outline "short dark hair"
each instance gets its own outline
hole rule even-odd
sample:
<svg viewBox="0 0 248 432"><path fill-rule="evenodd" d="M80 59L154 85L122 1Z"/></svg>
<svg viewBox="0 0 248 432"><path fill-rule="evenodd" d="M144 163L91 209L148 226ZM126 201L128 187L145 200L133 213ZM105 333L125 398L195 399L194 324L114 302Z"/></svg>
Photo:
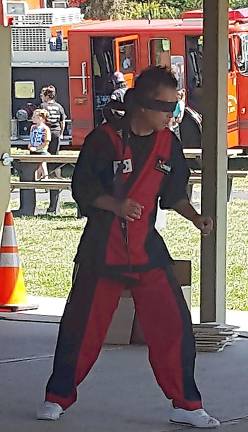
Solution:
<svg viewBox="0 0 248 432"><path fill-rule="evenodd" d="M135 81L134 88L128 90L125 95L124 100L125 106L126 104L127 111L132 112L139 106L143 99L148 98L152 98L156 97L159 90L161 86L176 89L178 84L176 79L173 73L169 68L160 66L150 66L142 71Z"/></svg>
<svg viewBox="0 0 248 432"><path fill-rule="evenodd" d="M104 112L104 117L108 122L113 124L116 130L126 128L134 112L141 107L144 100L156 98L157 95L161 86L171 88L176 90L178 83L172 71L168 68L160 66L150 66L142 71L135 81L134 88L129 88L126 92L124 98L124 104L115 100L106 105ZM112 112L121 111L125 111L125 116L121 119Z"/></svg>
<svg viewBox="0 0 248 432"><path fill-rule="evenodd" d="M56 89L53 85L49 85L49 86L42 89L42 93L45 97L49 97L49 99L54 99L56 96Z"/></svg>
<svg viewBox="0 0 248 432"><path fill-rule="evenodd" d="M150 66L142 71L135 81L134 89L136 94L140 97L144 96L147 97L155 97L160 87L162 86L171 88L176 89L178 84L175 76L170 68L159 66Z"/></svg>

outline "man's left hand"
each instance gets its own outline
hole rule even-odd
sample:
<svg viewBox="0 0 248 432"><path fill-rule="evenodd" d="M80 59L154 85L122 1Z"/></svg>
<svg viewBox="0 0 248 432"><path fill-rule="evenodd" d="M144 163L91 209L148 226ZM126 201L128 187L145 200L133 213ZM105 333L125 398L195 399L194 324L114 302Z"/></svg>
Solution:
<svg viewBox="0 0 248 432"><path fill-rule="evenodd" d="M211 217L207 216L197 215L192 222L201 232L204 237L209 235L213 229L213 221Z"/></svg>

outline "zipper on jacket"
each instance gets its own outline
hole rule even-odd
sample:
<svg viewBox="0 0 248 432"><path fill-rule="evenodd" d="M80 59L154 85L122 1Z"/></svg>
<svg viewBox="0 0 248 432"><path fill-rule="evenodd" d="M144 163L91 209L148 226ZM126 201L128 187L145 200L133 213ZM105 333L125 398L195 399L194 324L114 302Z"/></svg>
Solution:
<svg viewBox="0 0 248 432"><path fill-rule="evenodd" d="M128 269L131 273L132 270L132 267L130 257L129 244L128 227L128 221L127 221L123 219L121 221L121 227L123 236L126 249L128 261Z"/></svg>

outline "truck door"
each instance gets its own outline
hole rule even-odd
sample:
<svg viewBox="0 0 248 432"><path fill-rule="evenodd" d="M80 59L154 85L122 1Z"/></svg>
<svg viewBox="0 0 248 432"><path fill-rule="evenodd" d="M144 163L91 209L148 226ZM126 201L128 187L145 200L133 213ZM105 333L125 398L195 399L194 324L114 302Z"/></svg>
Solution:
<svg viewBox="0 0 248 432"><path fill-rule="evenodd" d="M234 36L234 41L235 55L234 60L237 73L237 99L239 128L239 140L238 145L243 148L248 146L248 34L240 34Z"/></svg>
<svg viewBox="0 0 248 432"><path fill-rule="evenodd" d="M72 127L73 147L80 147L82 144L85 137L94 127L93 108L93 97L91 65L91 49L90 40L87 35L78 31L73 32L69 32L69 76L70 98L70 103L72 122ZM78 48L82 46L82 50Z"/></svg>
<svg viewBox="0 0 248 432"><path fill-rule="evenodd" d="M128 86L128 87L132 87L134 85L134 81L136 76L139 72L139 65L138 42L139 40L138 35L129 35L129 36L114 38L114 51L115 69L123 73Z"/></svg>
<svg viewBox="0 0 248 432"><path fill-rule="evenodd" d="M237 74L235 66L234 51L234 42L232 38L229 38L229 44L228 67L228 148L237 147L239 144L238 114L237 89Z"/></svg>
<svg viewBox="0 0 248 432"><path fill-rule="evenodd" d="M1 85L0 123L0 182L1 186L0 203L0 242L1 240L1 229L4 213L6 210L9 202L10 194L10 172L9 159L8 155L10 151L10 114L11 84L10 82L11 78L10 55L11 50L10 45L10 28L5 28L0 25L0 38L2 46L1 45L0 67Z"/></svg>

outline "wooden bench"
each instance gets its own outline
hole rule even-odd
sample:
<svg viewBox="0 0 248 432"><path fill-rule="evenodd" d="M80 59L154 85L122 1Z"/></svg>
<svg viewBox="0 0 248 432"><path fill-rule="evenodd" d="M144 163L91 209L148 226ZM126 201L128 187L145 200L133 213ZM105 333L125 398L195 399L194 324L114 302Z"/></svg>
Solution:
<svg viewBox="0 0 248 432"><path fill-rule="evenodd" d="M232 179L236 177L239 178L244 178L248 175L248 171L242 170L244 171L228 170L227 173L227 177L228 179ZM189 184L197 184L201 183L202 177L201 171L192 171L191 174L189 182Z"/></svg>
<svg viewBox="0 0 248 432"><path fill-rule="evenodd" d="M19 154L11 155L12 158L17 162L28 163L39 164L42 162L63 164L74 164L76 163L78 158L79 152L75 152L75 154L71 155L41 155Z"/></svg>
<svg viewBox="0 0 248 432"><path fill-rule="evenodd" d="M186 158L187 159L201 159L202 157L202 149L200 148L184 148L183 151ZM230 158L234 158L240 156L244 153L242 149L235 149L229 148L231 149L227 149L227 157Z"/></svg>
<svg viewBox="0 0 248 432"><path fill-rule="evenodd" d="M234 177L235 178L244 178L248 175L248 171L242 170L228 170L227 173L227 201L229 202L231 194L233 182ZM202 179L202 175L200 171L195 170L191 172L191 175L189 180L188 193L189 199L191 199L193 190L193 186L196 184L201 184Z"/></svg>
<svg viewBox="0 0 248 432"><path fill-rule="evenodd" d="M35 181L11 181L10 185L12 190L15 189L48 189L55 190L60 189L60 190L64 189L71 190L71 181L60 179L62 180L54 179L56 180L50 179L49 180ZM189 181L189 184L197 184L201 183L202 176L200 171L192 171ZM230 169L227 173L227 178L244 178L248 175L248 171L230 171Z"/></svg>
<svg viewBox="0 0 248 432"><path fill-rule="evenodd" d="M36 189L63 190L70 190L71 188L71 183L70 181L62 180L54 180L54 182L51 178L51 180L37 181L32 182L20 181L12 181L10 182L11 190L18 189L29 189L31 190Z"/></svg>
<svg viewBox="0 0 248 432"><path fill-rule="evenodd" d="M35 189L43 189L51 190L50 195L50 201L51 207L57 210L59 199L59 194L61 190L66 189L70 190L70 181L62 180L58 183L50 182L50 179L45 182L35 182L35 172L38 166L42 161L48 163L48 169L50 173L59 167L64 170L63 175L70 178L73 170L67 166L71 165L74 166L78 158L79 152L73 152L73 154L45 155L16 154L12 155L14 161L13 164L14 168L19 172L20 177L20 181L11 181L11 190L20 189L20 207L18 211L20 215L29 216L33 216L36 208L36 196ZM200 168L200 163L202 156L202 149L183 149L184 153L192 169L196 169ZM235 176L238 177L245 175L238 171L229 172L227 188L228 189L227 198L229 201L232 185L232 181ZM201 182L201 175L193 171L190 179L189 192L189 196L191 196L193 184ZM227 149L227 154L228 160L239 157L243 152L240 150Z"/></svg>
<svg viewBox="0 0 248 432"><path fill-rule="evenodd" d="M113 317L113 319L105 340L105 344L121 345L134 344L144 344L145 342L142 330L139 324L139 322L135 313L134 305L131 292L130 290L124 290L117 309ZM173 267L174 273L176 278L183 289L184 296L190 310L191 306L191 261L187 260L178 260Z"/></svg>

